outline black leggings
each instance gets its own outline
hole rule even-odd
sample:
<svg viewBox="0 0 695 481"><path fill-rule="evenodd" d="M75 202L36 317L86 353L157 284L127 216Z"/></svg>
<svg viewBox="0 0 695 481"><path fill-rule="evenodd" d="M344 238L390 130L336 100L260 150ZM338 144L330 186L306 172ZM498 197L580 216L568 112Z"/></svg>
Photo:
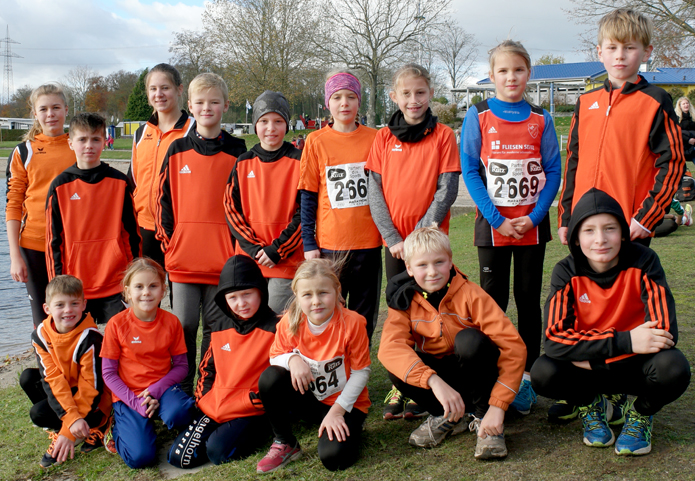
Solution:
<svg viewBox="0 0 695 481"><path fill-rule="evenodd" d="M32 313L32 318L35 329L47 316L42 308L45 301L45 293L48 282L48 276L45 252L20 247L20 252L27 268L27 280L25 284L29 296Z"/></svg>
<svg viewBox="0 0 695 481"><path fill-rule="evenodd" d="M477 418L482 419L489 407L489 397L499 375L497 363L500 354L499 349L488 337L480 331L472 328L468 328L459 332L455 338L453 354L440 358L418 352L419 356L425 365L433 369L447 384L460 393L466 407L466 412L474 412ZM442 416L445 410L431 389L426 389L406 383L389 372L389 377L395 386L407 397L412 399L422 408L435 416Z"/></svg>
<svg viewBox="0 0 695 481"><path fill-rule="evenodd" d="M341 293L347 304L346 307L364 316L367 321L367 334L371 344L372 336L378 320L378 310L381 292L382 271L381 254L381 247L371 249L364 249L349 251L331 251L323 249L321 251L324 256L341 258L341 256L348 255L340 273Z"/></svg>
<svg viewBox="0 0 695 481"><path fill-rule="evenodd" d="M151 231L147 229L140 227L140 233L142 240L142 255L150 258L160 264L164 269L164 254L161 248L161 242L155 238L155 231Z"/></svg>
<svg viewBox="0 0 695 481"><path fill-rule="evenodd" d="M174 442L168 454L168 462L177 468L190 469L205 464L208 460L217 465L225 463L234 459L239 459L251 455L265 442L270 438L271 431L265 416L254 416L238 418L219 424L204 414L200 414L178 437Z"/></svg>
<svg viewBox="0 0 695 481"><path fill-rule="evenodd" d="M508 306L510 282L510 272L512 255L514 259L514 297L517 308L518 318L518 331L526 346L527 356L525 371L529 372L533 364L540 354L542 327L541 295L543 279L543 267L546 244L542 243L537 245L521 246L478 247L480 271L480 285L495 301L502 310L506 312Z"/></svg>
<svg viewBox="0 0 695 481"><path fill-rule="evenodd" d="M638 396L634 404L636 411L643 415L654 415L666 405L678 399L686 390L690 381L690 366L683 353L674 347L654 354L638 354L617 362L607 364L604 368L593 370L582 369L573 365L571 361L562 361L550 358L544 355L537 360L532 369L531 375L533 388L539 394L552 399L563 399L574 405L582 406L590 404L598 394L629 394Z"/></svg>
<svg viewBox="0 0 695 481"><path fill-rule="evenodd" d="M319 424L331 407L319 401L308 391L303 395L292 387L290 371L278 366L271 366L262 373L259 382L259 392L276 440L286 444L294 445L296 439L292 432L292 421L290 413ZM334 435L332 441L328 439L327 431L323 432L318 441L318 454L324 466L330 471L343 470L353 465L358 458L363 423L367 415L354 407L351 412L345 414L344 418L350 434L345 441L339 442Z"/></svg>
<svg viewBox="0 0 695 481"><path fill-rule="evenodd" d="M30 411L30 417L33 423L40 427L60 431L62 427L62 421L51 407L49 403L47 395L43 387L41 376L37 368L28 368L23 371L20 377L20 385L27 395L33 405ZM103 425L107 419L106 415L96 408L88 414L85 419L91 429ZM77 391L76 387L72 389L74 397Z"/></svg>
<svg viewBox="0 0 695 481"><path fill-rule="evenodd" d="M387 282L394 276L406 271L405 262L401 259L397 259L392 256L390 251L388 247L385 248L384 260Z"/></svg>

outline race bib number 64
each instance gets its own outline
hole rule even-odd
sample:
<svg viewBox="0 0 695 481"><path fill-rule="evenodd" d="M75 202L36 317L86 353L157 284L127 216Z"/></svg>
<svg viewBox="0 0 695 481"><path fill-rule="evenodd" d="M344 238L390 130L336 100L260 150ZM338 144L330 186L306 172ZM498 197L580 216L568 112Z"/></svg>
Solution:
<svg viewBox="0 0 695 481"><path fill-rule="evenodd" d="M367 177L364 169L366 162L355 163L327 166L325 171L326 179L327 191L332 209L340 209L364 206L368 205L367 190Z"/></svg>
<svg viewBox="0 0 695 481"><path fill-rule="evenodd" d="M546 179L541 163L541 158L521 159L495 159L489 158L487 165L487 190L490 198L495 206L509 207L533 204L537 202L539 194L545 185Z"/></svg>
<svg viewBox="0 0 695 481"><path fill-rule="evenodd" d="M334 394L342 391L347 381L347 379L343 356L339 356L333 359L325 361L317 361L309 358L296 351L301 356L304 361L310 368L314 381L309 384L309 389L314 395L316 399L320 401Z"/></svg>

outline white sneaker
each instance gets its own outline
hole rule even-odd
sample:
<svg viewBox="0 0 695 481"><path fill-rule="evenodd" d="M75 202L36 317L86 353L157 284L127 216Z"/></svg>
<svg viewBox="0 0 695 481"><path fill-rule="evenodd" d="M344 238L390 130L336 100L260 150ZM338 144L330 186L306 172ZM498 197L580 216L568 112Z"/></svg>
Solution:
<svg viewBox="0 0 695 481"><path fill-rule="evenodd" d="M682 222L682 225L689 226L693 225L693 210L691 205L690 204L686 204Z"/></svg>

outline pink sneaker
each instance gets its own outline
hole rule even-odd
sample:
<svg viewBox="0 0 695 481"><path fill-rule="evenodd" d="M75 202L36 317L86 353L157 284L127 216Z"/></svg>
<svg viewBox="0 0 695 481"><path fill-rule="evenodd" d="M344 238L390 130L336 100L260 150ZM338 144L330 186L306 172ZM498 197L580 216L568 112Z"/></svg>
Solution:
<svg viewBox="0 0 695 481"><path fill-rule="evenodd" d="M269 451L266 455L257 465L257 473L271 473L284 466L290 462L298 459L302 456L302 452L298 442L296 442L294 448L288 444L281 443L278 441L274 441L271 446Z"/></svg>

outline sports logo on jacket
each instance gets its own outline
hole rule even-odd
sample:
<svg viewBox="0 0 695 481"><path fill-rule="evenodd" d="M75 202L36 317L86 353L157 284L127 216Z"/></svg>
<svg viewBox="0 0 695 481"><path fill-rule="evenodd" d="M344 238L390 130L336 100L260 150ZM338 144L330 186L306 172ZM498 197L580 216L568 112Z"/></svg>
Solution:
<svg viewBox="0 0 695 481"><path fill-rule="evenodd" d="M537 138L537 137L539 133L539 128L538 124L528 124L528 131L529 133L534 139Z"/></svg>
<svg viewBox="0 0 695 481"><path fill-rule="evenodd" d="M178 172L181 174L190 174L191 172L191 171L187 164Z"/></svg>
<svg viewBox="0 0 695 481"><path fill-rule="evenodd" d="M596 101L587 109L590 110L594 109L598 109L600 108L598 102Z"/></svg>
<svg viewBox="0 0 695 481"><path fill-rule="evenodd" d="M579 299L580 302L588 304L591 303L591 302L587 294L585 292Z"/></svg>
<svg viewBox="0 0 695 481"><path fill-rule="evenodd" d="M221 347L221 350L231 352L230 344L228 343L225 344L225 345Z"/></svg>
<svg viewBox="0 0 695 481"><path fill-rule="evenodd" d="M394 144L394 148L393 146L392 151L397 152L401 152L402 150L402 144Z"/></svg>
<svg viewBox="0 0 695 481"><path fill-rule="evenodd" d="M256 176L253 170L247 175L247 178L255 178Z"/></svg>
<svg viewBox="0 0 695 481"><path fill-rule="evenodd" d="M136 344L142 343L139 336L134 336L132 341L131 342L132 344Z"/></svg>
<svg viewBox="0 0 695 481"><path fill-rule="evenodd" d="M70 197L70 200L79 200L81 199L76 192Z"/></svg>
<svg viewBox="0 0 695 481"><path fill-rule="evenodd" d="M496 130L493 125L492 128L491 126L487 133L490 134L494 134L498 132Z"/></svg>

